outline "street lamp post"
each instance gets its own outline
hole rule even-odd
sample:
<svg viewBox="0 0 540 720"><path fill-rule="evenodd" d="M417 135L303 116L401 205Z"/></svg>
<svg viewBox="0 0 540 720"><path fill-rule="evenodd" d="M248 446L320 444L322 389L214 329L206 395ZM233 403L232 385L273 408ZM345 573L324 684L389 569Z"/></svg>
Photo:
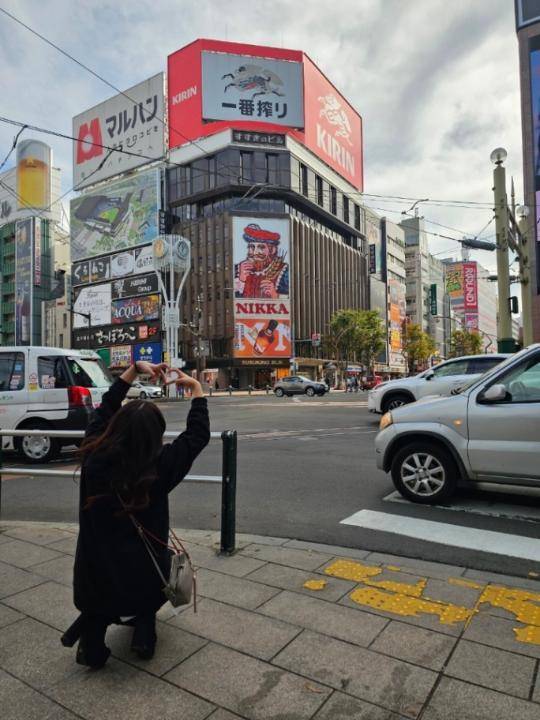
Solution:
<svg viewBox="0 0 540 720"><path fill-rule="evenodd" d="M163 300L164 311L163 316L166 334L166 343L170 366L177 367L181 364L178 355L178 334L180 326L180 296L191 266L191 249L189 241L184 237L176 235L160 235L153 242L153 252L154 270L157 276L159 285ZM176 286L177 272L181 273L177 288ZM168 275L168 288L166 281Z"/></svg>
<svg viewBox="0 0 540 720"><path fill-rule="evenodd" d="M497 148L491 154L490 158L494 165L493 180L494 204L496 231L496 252L498 283L498 320L497 324L498 348L499 352L513 353L515 349L515 343L512 337L512 327L509 300L510 293L508 252L509 240L508 236L509 226L508 209L506 189L506 176L503 164L507 157L507 151L503 148Z"/></svg>

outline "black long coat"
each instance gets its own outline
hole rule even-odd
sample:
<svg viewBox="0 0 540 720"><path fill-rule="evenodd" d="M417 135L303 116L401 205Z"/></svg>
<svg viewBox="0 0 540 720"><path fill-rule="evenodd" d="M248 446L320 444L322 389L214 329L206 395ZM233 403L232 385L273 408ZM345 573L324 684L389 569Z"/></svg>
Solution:
<svg viewBox="0 0 540 720"><path fill-rule="evenodd" d="M121 514L122 509L116 494L111 490L109 469L96 454L86 459L81 468L79 518L80 526L74 568L74 604L82 612L110 617L128 616L157 611L166 600L162 590L163 584L130 518ZM135 513L136 519L150 532L166 543L168 535L169 521L168 494L183 480L195 459L208 443L210 436L207 403L206 398L194 398L191 404L186 430L171 443L163 446L158 463L158 476L150 491L150 504L145 510ZM130 385L118 378L104 396L100 407L95 413L86 433L90 436L102 433L124 399ZM156 542L152 541L159 556L158 560L165 577L169 577L170 559L168 551ZM106 494L88 509L84 509L87 497Z"/></svg>

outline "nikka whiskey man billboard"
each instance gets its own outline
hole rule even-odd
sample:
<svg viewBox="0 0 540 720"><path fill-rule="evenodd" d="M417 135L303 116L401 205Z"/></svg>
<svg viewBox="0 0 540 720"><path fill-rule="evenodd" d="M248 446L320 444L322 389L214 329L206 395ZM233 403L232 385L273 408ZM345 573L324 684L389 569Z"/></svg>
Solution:
<svg viewBox="0 0 540 720"><path fill-rule="evenodd" d="M289 259L290 254L289 223L286 219L245 217L233 217L234 307L235 333L234 348L234 358L291 358L291 320L290 316Z"/></svg>

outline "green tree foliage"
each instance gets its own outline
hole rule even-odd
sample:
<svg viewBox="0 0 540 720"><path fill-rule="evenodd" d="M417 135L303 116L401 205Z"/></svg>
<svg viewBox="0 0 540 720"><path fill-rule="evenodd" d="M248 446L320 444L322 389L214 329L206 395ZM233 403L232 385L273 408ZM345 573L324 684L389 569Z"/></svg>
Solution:
<svg viewBox="0 0 540 720"><path fill-rule="evenodd" d="M430 335L423 331L420 325L404 323L402 331L402 352L406 360L409 373L413 373L418 364L426 362L431 355L435 352L436 348L435 342Z"/></svg>
<svg viewBox="0 0 540 720"><path fill-rule="evenodd" d="M451 340L450 357L460 357L466 355L474 355L482 353L483 347L482 338L478 332L472 332L462 329L452 331Z"/></svg>
<svg viewBox="0 0 540 720"><path fill-rule="evenodd" d="M323 337L323 344L326 351L332 358L338 361L344 370L349 361L356 361L360 362L371 370L376 358L385 347L385 338L386 332L381 319L377 311L365 310L355 310L348 309L339 311L334 314L330 323L329 332Z"/></svg>
<svg viewBox="0 0 540 720"><path fill-rule="evenodd" d="M386 331L378 311L374 310L363 310L357 312L357 330L355 336L355 347L357 356L363 364L372 372L375 360L380 353L384 350L386 342Z"/></svg>

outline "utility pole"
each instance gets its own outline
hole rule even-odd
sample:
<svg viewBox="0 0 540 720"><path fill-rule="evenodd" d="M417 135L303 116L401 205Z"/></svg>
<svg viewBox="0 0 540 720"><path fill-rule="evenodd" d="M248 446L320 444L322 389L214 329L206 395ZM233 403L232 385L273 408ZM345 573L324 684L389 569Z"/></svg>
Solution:
<svg viewBox="0 0 540 720"><path fill-rule="evenodd" d="M523 346L526 347L533 343L532 310L531 276L530 263L530 255L531 249L529 239L529 209L526 205L517 207L518 224L517 229L518 231L516 240L520 273L522 308Z"/></svg>
<svg viewBox="0 0 540 720"><path fill-rule="evenodd" d="M503 165L508 153L502 148L497 148L491 154L491 160L495 165L493 176L494 207L496 230L496 251L498 283L498 351L510 353L515 350L515 343L512 337L512 327L509 300L510 293L508 249L509 241L509 226L508 207L506 189L506 172Z"/></svg>

